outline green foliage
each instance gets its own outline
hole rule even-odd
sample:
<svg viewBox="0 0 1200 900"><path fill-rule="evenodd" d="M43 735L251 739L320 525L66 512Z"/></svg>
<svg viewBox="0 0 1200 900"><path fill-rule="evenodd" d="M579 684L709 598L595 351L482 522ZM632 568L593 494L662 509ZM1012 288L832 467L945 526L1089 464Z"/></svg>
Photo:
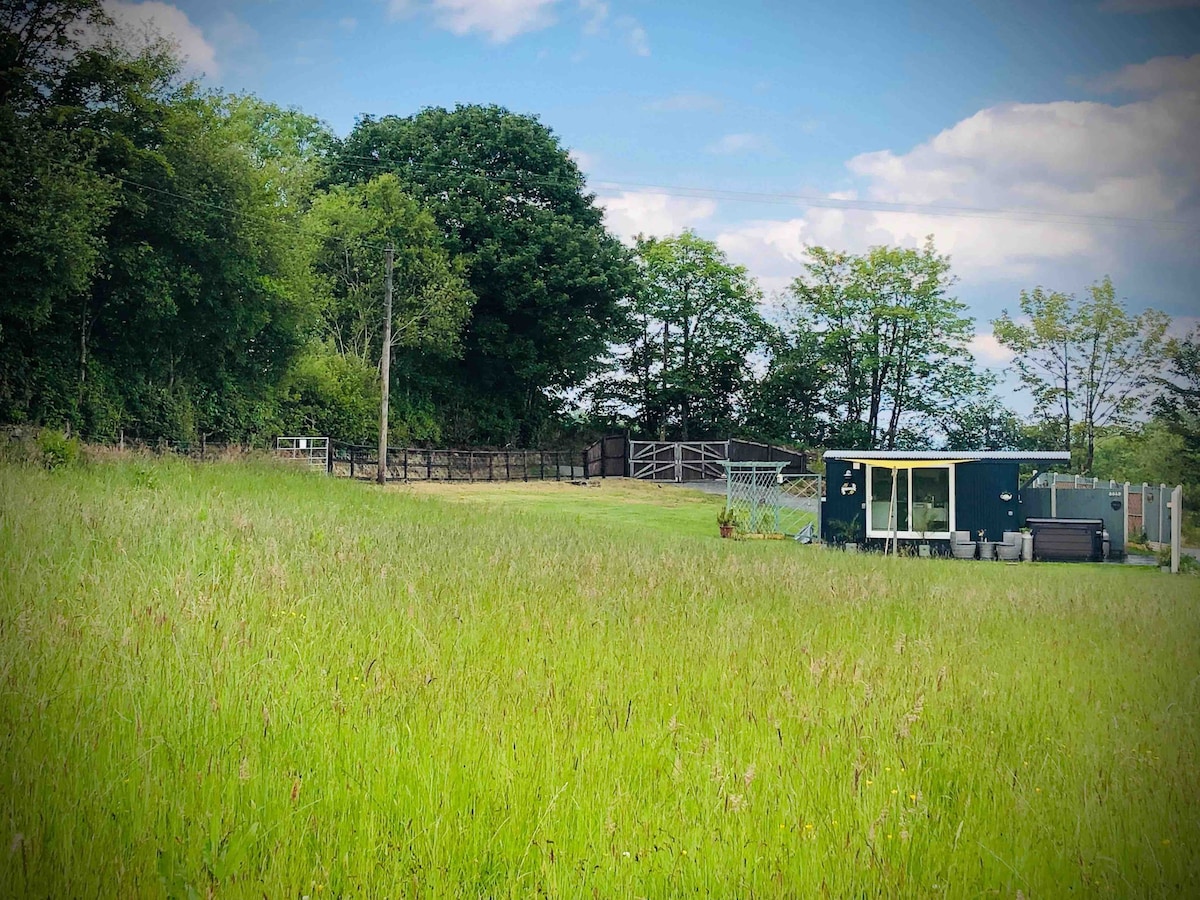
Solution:
<svg viewBox="0 0 1200 900"><path fill-rule="evenodd" d="M718 525L722 527L739 527L741 523L738 513L734 509L723 508L717 511L716 520Z"/></svg>
<svg viewBox="0 0 1200 900"><path fill-rule="evenodd" d="M766 370L746 388L745 410L741 430L748 438L803 447L825 447L837 430L834 410L827 395L833 372L832 362L822 351L819 337L808 330L794 329L788 332L772 328L768 333Z"/></svg>
<svg viewBox="0 0 1200 900"><path fill-rule="evenodd" d="M1200 329L1195 329L1186 339L1171 339L1167 346L1168 369L1165 376L1156 379L1162 392L1154 404L1155 416L1179 439L1181 446L1176 460L1181 480L1196 486L1196 493L1192 495L1200 498Z"/></svg>
<svg viewBox="0 0 1200 900"><path fill-rule="evenodd" d="M77 437L69 437L62 431L47 428L40 431L36 439L36 444L41 465L51 471L78 464L82 458L82 447Z"/></svg>
<svg viewBox="0 0 1200 900"><path fill-rule="evenodd" d="M461 263L449 259L432 216L404 193L396 176L385 173L359 185L337 187L317 197L305 222L316 237L312 250L323 334L341 353L365 360L379 360L382 342L384 281L383 246L394 246L393 347L404 348L420 347L422 353L449 355L459 350L459 337L473 299L461 276Z"/></svg>
<svg viewBox="0 0 1200 900"><path fill-rule="evenodd" d="M793 281L791 292L795 302L793 329L813 332L830 374L828 398L835 411L831 440L843 447L895 449L909 429L923 430L923 423L940 418L949 409L988 386L976 371L967 345L973 334L973 320L963 314L966 306L948 294L954 283L947 257L938 255L930 238L920 250L877 246L860 256L813 246L804 274Z"/></svg>
<svg viewBox="0 0 1200 900"><path fill-rule="evenodd" d="M635 410L635 419L644 433L683 439L728 435L737 422L752 378L749 356L762 345L769 331L758 310L759 291L744 267L731 265L715 244L687 231L670 238L639 238L636 251L642 277L630 310L633 325L624 351L619 358L622 373L606 381L599 394L606 400L624 403Z"/></svg>
<svg viewBox="0 0 1200 900"><path fill-rule="evenodd" d="M377 438L379 423L380 383L377 368L359 356L340 353L328 345L312 344L295 364L282 393L281 411L286 431L292 434L324 435L340 441L367 445Z"/></svg>
<svg viewBox="0 0 1200 900"><path fill-rule="evenodd" d="M1063 449L1072 450L1075 424L1081 426L1083 454L1081 469L1091 475L1095 465L1095 442L1102 428L1127 424L1149 401L1154 375L1160 369L1168 320L1164 314L1150 309L1134 317L1116 297L1112 281L1107 277L1089 287L1087 297L1081 301L1072 296L1039 288L1021 293L1017 319L1006 311L992 323L997 341L1014 352L1013 363L1025 389L1031 393L1038 416L1058 420Z"/></svg>
<svg viewBox="0 0 1200 900"><path fill-rule="evenodd" d="M960 404L949 406L942 416L940 424L945 436L945 450L992 451L1030 449L1043 449L1026 435L1020 418L996 396L985 396L980 398L965 398Z"/></svg>
<svg viewBox="0 0 1200 900"><path fill-rule="evenodd" d="M442 414L450 441L526 443L560 412L562 392L578 387L601 369L601 360L623 319L621 303L631 289L633 272L626 251L604 229L600 210L586 192L582 174L554 134L534 118L492 106L459 106L452 110L429 108L411 117L362 118L340 149L334 181L359 184L389 170L434 215L451 256L463 260L465 279L476 300L462 339L463 353L455 360L410 360Z"/></svg>

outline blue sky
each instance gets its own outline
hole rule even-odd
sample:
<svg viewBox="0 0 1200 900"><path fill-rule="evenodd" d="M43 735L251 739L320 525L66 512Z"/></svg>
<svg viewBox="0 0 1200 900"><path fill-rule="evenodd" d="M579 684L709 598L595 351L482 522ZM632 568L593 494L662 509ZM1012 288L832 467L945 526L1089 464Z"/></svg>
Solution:
<svg viewBox="0 0 1200 900"><path fill-rule="evenodd" d="M959 295L979 321L978 357L1001 368L1005 358L990 340L987 321L1034 284L1075 292L1108 273L1132 308L1162 308L1189 327L1200 312L1200 0L934 0L925 3L617 0L360 0L356 2L179 0L174 3L112 0L108 7L124 21L153 21L176 39L206 83L304 109L345 135L360 113L409 115L424 106L491 102L538 116L574 151L617 234L666 233L692 226L754 272L770 297L800 271L805 246L816 243L853 250L881 243L914 244L929 232L954 261ZM938 216L949 206L984 211Z"/></svg>

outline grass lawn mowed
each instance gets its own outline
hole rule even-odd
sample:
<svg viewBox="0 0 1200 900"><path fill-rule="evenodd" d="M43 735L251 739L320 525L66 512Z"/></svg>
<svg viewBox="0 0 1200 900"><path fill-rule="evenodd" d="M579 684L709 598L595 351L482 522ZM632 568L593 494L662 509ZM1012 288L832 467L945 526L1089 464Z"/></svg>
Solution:
<svg viewBox="0 0 1200 900"><path fill-rule="evenodd" d="M1011 565L847 555L788 542L724 542L715 536L720 498L640 484L377 487L264 465L132 460L57 471L0 467L0 896L435 897L912 897L1197 896L1200 892L1200 599L1197 579L1120 566Z"/></svg>

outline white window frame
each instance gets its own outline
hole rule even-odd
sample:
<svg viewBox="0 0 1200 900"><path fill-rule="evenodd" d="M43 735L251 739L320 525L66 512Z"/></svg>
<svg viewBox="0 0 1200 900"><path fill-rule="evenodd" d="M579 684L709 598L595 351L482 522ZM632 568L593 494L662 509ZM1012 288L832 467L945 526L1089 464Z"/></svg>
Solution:
<svg viewBox="0 0 1200 900"><path fill-rule="evenodd" d="M950 540L952 534L956 529L956 500L955 465L947 464L943 466L923 466L927 469L946 469L949 473L949 529L945 531L927 531L923 533L911 530L899 530L895 533L897 538L918 539ZM873 508L873 470L879 467L868 464L866 474L866 502L867 536L871 538L890 538L893 534L886 521L881 529L874 527L872 512ZM915 468L907 467L908 486L909 522L912 523L912 474ZM887 468L889 483L891 478L891 469ZM899 510L897 506L897 518L899 518Z"/></svg>

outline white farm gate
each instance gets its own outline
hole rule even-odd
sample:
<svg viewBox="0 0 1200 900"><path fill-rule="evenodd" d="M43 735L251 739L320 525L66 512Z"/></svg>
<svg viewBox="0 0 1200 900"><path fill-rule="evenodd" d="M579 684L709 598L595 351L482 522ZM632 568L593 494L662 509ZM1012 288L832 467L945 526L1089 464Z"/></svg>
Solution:
<svg viewBox="0 0 1200 900"><path fill-rule="evenodd" d="M728 459L729 441L662 442L630 440L629 445L629 477L651 480L681 482L721 479L725 477L724 461Z"/></svg>
<svg viewBox="0 0 1200 900"><path fill-rule="evenodd" d="M305 465L310 468L325 472L330 471L330 442L328 437L278 437L276 443L274 455L280 459Z"/></svg>

